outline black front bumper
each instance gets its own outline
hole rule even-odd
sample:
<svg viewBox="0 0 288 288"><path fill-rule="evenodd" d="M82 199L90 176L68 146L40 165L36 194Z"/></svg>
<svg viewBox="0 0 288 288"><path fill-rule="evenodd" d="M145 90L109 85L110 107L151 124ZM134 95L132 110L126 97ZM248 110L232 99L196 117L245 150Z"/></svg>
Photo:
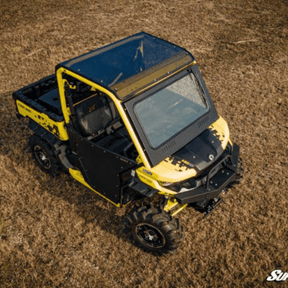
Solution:
<svg viewBox="0 0 288 288"><path fill-rule="evenodd" d="M209 200L217 197L229 184L234 182L237 174L239 153L239 145L234 144L232 148L231 154L226 155L224 154L221 158L216 164L211 167L210 172L206 175L205 184L199 187L183 192L176 194L175 197L180 204L187 204L194 203L205 200ZM219 171L214 175L212 175L212 171L215 171L218 167Z"/></svg>

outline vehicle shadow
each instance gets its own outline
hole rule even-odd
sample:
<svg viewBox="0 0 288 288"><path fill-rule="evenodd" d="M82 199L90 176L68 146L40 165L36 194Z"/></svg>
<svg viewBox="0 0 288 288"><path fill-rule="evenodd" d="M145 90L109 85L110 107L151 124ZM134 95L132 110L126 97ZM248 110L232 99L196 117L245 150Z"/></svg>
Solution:
<svg viewBox="0 0 288 288"><path fill-rule="evenodd" d="M91 223L96 226L100 227L102 230L120 238L124 239L125 241L129 240L129 237L125 231L124 220L127 212L132 209L132 205L122 208L118 208L111 203L104 199L88 188L79 183L75 180L69 175L63 175L66 181L68 180L72 187L77 189L70 190L69 193L71 195L65 195L68 193L57 193L56 197L61 197L67 202L74 207L76 214L84 220L83 227L87 226Z"/></svg>
<svg viewBox="0 0 288 288"><path fill-rule="evenodd" d="M38 166L34 168L40 171L37 172L39 181L43 186L43 190L48 192L52 196L64 200L72 210L63 214L67 217L68 214L78 219L81 218L80 225L77 224L77 228L76 235L79 231L84 240L86 233L90 235L91 231L95 231L95 233L100 230L108 233L115 238L119 239L132 244L134 243L128 232L125 229L124 220L127 213L131 210L133 205L128 203L127 207L119 208L115 206L80 183L73 179L71 175L67 173L55 177L48 175L45 177L48 181L41 180L44 172L40 170ZM72 224L71 229L76 228ZM59 208L61 211L61 204L59 204ZM54 185L54 190L50 187ZM69 186L69 190L64 188ZM56 214L62 212L55 211ZM67 205L65 205L65 209L67 209Z"/></svg>

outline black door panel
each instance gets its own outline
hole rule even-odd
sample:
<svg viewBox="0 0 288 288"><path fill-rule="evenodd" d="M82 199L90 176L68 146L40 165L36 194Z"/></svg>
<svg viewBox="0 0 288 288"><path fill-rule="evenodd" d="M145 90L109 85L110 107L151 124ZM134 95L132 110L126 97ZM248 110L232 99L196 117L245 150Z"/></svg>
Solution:
<svg viewBox="0 0 288 288"><path fill-rule="evenodd" d="M116 154L99 146L83 137L77 132L74 129L68 128L68 132L70 140L72 151L78 155L78 157L83 175L86 181L91 187L104 196L112 201L116 204L120 202L121 182L121 173L134 167L137 164L126 158Z"/></svg>

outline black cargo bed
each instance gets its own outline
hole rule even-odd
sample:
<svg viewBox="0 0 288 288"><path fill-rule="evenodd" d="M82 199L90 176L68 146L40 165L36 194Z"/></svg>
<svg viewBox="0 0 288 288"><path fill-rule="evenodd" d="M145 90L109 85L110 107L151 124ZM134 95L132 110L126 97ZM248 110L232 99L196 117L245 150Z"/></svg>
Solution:
<svg viewBox="0 0 288 288"><path fill-rule="evenodd" d="M17 91L13 93L13 99L21 101L33 109L41 113L45 113L49 117L55 121L60 122L64 120L61 107L56 76L57 75L53 74L44 78Z"/></svg>

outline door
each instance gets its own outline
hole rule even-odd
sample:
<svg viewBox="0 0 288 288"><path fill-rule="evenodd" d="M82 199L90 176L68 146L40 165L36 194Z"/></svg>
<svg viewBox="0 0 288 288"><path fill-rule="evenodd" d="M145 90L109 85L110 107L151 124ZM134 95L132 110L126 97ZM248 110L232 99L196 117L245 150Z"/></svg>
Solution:
<svg viewBox="0 0 288 288"><path fill-rule="evenodd" d="M68 128L69 137L73 154L76 153L80 164L80 169L86 182L95 190L116 204L120 203L121 199L121 173L131 169L136 166L136 163L126 158L101 147L83 137L76 131L72 128Z"/></svg>

